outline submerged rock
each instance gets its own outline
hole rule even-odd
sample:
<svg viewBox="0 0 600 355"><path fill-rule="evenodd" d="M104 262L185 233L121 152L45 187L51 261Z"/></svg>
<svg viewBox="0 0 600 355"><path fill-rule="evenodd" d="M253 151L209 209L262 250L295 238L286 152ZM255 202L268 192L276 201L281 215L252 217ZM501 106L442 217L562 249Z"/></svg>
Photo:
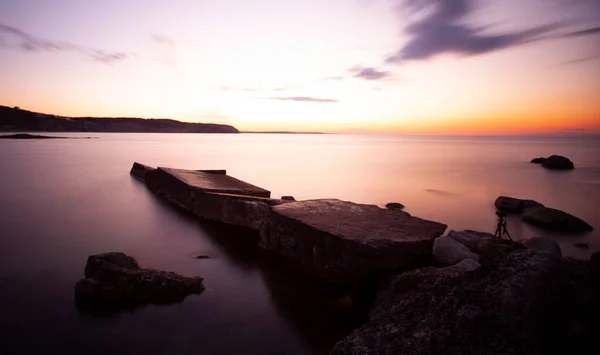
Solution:
<svg viewBox="0 0 600 355"><path fill-rule="evenodd" d="M435 239L432 252L434 259L438 264L445 265L454 265L466 259L471 259L477 261L479 260L479 256L471 251L468 247L451 238L442 236Z"/></svg>
<svg viewBox="0 0 600 355"><path fill-rule="evenodd" d="M584 221L568 213L555 209L544 207L534 207L524 210L522 217L523 221L548 230L567 232L584 232L593 230L593 227Z"/></svg>
<svg viewBox="0 0 600 355"><path fill-rule="evenodd" d="M376 305L370 314L370 321L335 345L331 355L351 354L401 354L405 355L428 354L537 354L550 348L547 335L557 313L556 306L561 298L562 287L566 284L561 259L554 254L535 250L523 250L511 253L497 265L482 266L471 272L455 267L419 269L402 274L393 280L389 288L380 293Z"/></svg>
<svg viewBox="0 0 600 355"><path fill-rule="evenodd" d="M400 210L404 209L405 206L403 204L396 202L389 202L391 203L387 203L385 207L388 209L400 209Z"/></svg>
<svg viewBox="0 0 600 355"><path fill-rule="evenodd" d="M186 277L174 273L157 270L140 268L136 260L125 254L118 252L112 252L103 254L93 255L88 258L85 270L85 278L77 283L75 287L75 297L79 304L95 305L116 307L120 305L134 305L150 303L172 303L181 301L190 294L198 294L204 290L202 277Z"/></svg>
<svg viewBox="0 0 600 355"><path fill-rule="evenodd" d="M562 252L560 247L558 243L554 239L547 237L533 237L526 239L519 241L530 249L543 250L548 251L554 253L559 256L562 256Z"/></svg>

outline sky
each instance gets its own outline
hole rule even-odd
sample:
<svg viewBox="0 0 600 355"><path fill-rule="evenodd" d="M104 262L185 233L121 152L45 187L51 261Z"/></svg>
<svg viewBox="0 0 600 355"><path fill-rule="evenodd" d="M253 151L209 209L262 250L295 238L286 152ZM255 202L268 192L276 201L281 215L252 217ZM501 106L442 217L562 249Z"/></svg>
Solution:
<svg viewBox="0 0 600 355"><path fill-rule="evenodd" d="M185 121L229 124L247 132L268 130L424 134L510 134L576 131L600 132L600 0L300 0L140 0L0 0L0 105L17 106L27 110L69 116L169 118Z"/></svg>

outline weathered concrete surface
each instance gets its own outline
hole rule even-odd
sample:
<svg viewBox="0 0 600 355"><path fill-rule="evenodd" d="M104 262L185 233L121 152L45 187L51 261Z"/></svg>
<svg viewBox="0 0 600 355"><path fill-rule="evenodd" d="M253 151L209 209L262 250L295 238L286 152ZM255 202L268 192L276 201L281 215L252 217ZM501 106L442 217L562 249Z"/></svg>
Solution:
<svg viewBox="0 0 600 355"><path fill-rule="evenodd" d="M144 181L145 177L147 173L155 170L157 169L140 163L134 162L134 163L130 171L130 174L140 180Z"/></svg>
<svg viewBox="0 0 600 355"><path fill-rule="evenodd" d="M159 167L155 170L147 172L144 177L144 181L150 190L157 194L162 196L183 208L193 212L196 205L199 199L206 197L206 193L218 193L239 195L266 198L270 197L270 191L258 187L224 174L225 170L211 170L207 171L199 170L189 170L175 169ZM196 212L201 218L205 215Z"/></svg>
<svg viewBox="0 0 600 355"><path fill-rule="evenodd" d="M204 290L203 279L199 277L186 277L174 273L150 269L141 269L136 261L130 256L117 252L93 255L88 258L85 269L85 278L77 283L75 289L75 296L78 303L82 304L108 306L131 305L150 303L169 303L182 301L187 295L200 293Z"/></svg>
<svg viewBox="0 0 600 355"><path fill-rule="evenodd" d="M383 209L373 205L363 205L335 199L323 199L292 202L273 206L271 214L261 230L259 245L263 249L275 251L291 262L299 269L330 281L343 282L364 278L375 274L393 271L419 261L424 257L430 257L433 240L444 232L446 225L413 217L404 211Z"/></svg>
<svg viewBox="0 0 600 355"><path fill-rule="evenodd" d="M271 206L287 202L285 200L273 199L261 197L220 193L205 193L201 192L196 194L191 211L195 214L203 218L221 222L235 226L252 230L258 234L270 215L271 211Z"/></svg>

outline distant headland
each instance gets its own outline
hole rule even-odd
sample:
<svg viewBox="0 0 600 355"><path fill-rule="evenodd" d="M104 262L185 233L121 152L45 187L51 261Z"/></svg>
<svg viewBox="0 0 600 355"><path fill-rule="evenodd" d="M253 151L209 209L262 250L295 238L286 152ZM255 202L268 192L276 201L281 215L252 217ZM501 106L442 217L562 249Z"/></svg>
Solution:
<svg viewBox="0 0 600 355"><path fill-rule="evenodd" d="M21 131L34 132L126 132L149 133L240 133L234 126L218 124L182 122L170 119L117 118L68 117L40 113L23 110L18 107L12 107L0 106L0 131L9 132Z"/></svg>

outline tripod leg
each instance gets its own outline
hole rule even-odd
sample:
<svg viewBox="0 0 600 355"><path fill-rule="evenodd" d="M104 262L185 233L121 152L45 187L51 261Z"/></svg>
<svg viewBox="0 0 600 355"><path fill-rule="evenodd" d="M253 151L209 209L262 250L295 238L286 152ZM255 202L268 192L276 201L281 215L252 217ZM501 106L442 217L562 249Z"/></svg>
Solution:
<svg viewBox="0 0 600 355"><path fill-rule="evenodd" d="M508 237L511 241L513 241L506 227L506 223L505 222L503 226L504 232Z"/></svg>

